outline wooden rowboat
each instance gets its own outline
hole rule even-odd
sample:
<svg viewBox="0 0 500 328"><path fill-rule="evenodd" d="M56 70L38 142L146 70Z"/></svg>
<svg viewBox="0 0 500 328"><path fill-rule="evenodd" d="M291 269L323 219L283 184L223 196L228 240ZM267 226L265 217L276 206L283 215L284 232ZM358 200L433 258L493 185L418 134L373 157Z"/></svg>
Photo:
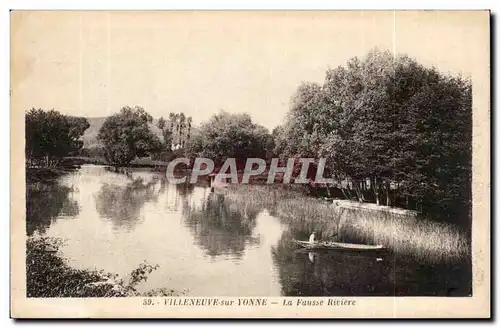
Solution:
<svg viewBox="0 0 500 328"><path fill-rule="evenodd" d="M309 249L334 249L357 250L361 251L376 250L380 250L385 248L381 245L374 245L356 244L348 243L332 242L334 241L328 242L320 242L310 243L307 241L294 240L294 242L303 247Z"/></svg>

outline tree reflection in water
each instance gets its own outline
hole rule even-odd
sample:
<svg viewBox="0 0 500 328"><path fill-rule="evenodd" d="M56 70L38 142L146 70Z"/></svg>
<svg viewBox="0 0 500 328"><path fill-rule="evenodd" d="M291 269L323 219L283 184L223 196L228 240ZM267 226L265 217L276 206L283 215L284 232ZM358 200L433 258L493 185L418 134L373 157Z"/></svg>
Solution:
<svg viewBox="0 0 500 328"><path fill-rule="evenodd" d="M39 233L44 233L54 220L60 218L71 218L77 216L79 212L79 206L77 201L72 198L73 187L64 186L56 182L43 183L39 182L26 184L26 227L28 236L32 235L35 231Z"/></svg>
<svg viewBox="0 0 500 328"><path fill-rule="evenodd" d="M180 206L180 205L184 206L185 202L189 200L194 190L195 186L194 184L187 183L183 184L168 185L166 189L167 191L167 202L166 206L169 210L178 211ZM169 191L170 193L172 188L175 194L169 196ZM162 180L162 183L166 183L166 180Z"/></svg>
<svg viewBox="0 0 500 328"><path fill-rule="evenodd" d="M205 249L208 255L212 257L223 255L230 255L238 259L242 258L247 245L257 244L260 238L252 236L252 232L255 227L258 210L240 206L225 199L223 195L219 195L211 193L201 207L193 206L187 202L184 203L183 215L185 219L185 224L189 227L193 234L198 245Z"/></svg>
<svg viewBox="0 0 500 328"><path fill-rule="evenodd" d="M140 212L142 207L148 202L153 201L157 201L158 197L162 192L161 184L158 190L155 188L158 183L158 177L153 176L146 183L142 177L134 178L130 178L131 182L125 185L126 186L104 183L100 189L95 198L96 207L97 211L102 218L111 220L115 228L121 228L130 230L141 220Z"/></svg>

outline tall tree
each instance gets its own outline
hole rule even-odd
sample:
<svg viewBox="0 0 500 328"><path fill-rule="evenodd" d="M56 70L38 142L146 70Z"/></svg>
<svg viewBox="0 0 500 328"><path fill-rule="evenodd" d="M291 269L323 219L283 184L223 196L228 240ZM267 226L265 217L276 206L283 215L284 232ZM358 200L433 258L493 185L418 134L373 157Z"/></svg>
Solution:
<svg viewBox="0 0 500 328"><path fill-rule="evenodd" d="M220 166L227 158L232 157L241 160L252 157L265 158L268 150L266 147L270 142L271 136L266 128L252 122L251 117L247 114L231 114L223 111L218 114L213 115L207 122L202 123L196 136L192 138L188 148L188 154L191 156L205 157L214 160L216 166Z"/></svg>
<svg viewBox="0 0 500 328"><path fill-rule="evenodd" d="M192 120L192 117L189 116L187 119L187 132L186 139L188 143L191 137Z"/></svg>
<svg viewBox="0 0 500 328"><path fill-rule="evenodd" d="M62 157L67 156L80 150L83 146L83 142L81 139L86 129L90 126L86 118L66 116L54 110L47 111L32 108L25 116L26 157L29 165L42 160L46 166L57 164Z"/></svg>
<svg viewBox="0 0 500 328"><path fill-rule="evenodd" d="M170 153L172 150L172 141L173 143L172 136L172 132L169 126L163 117L160 117L160 118L157 123L157 127L162 131L163 141L163 148L164 152Z"/></svg>
<svg viewBox="0 0 500 328"><path fill-rule="evenodd" d="M141 107L129 107L127 106L122 108L120 112L107 118L103 124L98 134L98 139L103 145L105 152L105 157L108 162L114 165L121 166L126 166L134 159L148 154L157 151L161 148L161 143L159 139L151 130L149 125L152 121L152 117Z"/></svg>
<svg viewBox="0 0 500 328"><path fill-rule="evenodd" d="M192 117L186 117L184 113L169 113L169 125L163 117L160 118L157 125L162 132L164 141L164 150L169 153L173 150L176 150L185 148L191 136L191 131Z"/></svg>
<svg viewBox="0 0 500 328"><path fill-rule="evenodd" d="M179 116L179 120L178 139L178 145L181 147L179 148L184 148L185 141L184 137L186 117L184 113L180 113Z"/></svg>

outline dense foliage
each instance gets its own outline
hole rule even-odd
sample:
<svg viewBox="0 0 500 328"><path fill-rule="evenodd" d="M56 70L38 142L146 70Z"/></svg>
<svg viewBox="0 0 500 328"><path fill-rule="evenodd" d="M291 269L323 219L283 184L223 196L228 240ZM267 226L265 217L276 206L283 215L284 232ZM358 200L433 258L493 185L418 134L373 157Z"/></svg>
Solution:
<svg viewBox="0 0 500 328"><path fill-rule="evenodd" d="M159 118L156 125L160 129L163 139L163 143L161 151L154 156L155 158L167 161L177 157L182 157L191 137L192 129L192 117L186 117L184 113L174 113L170 112L167 121L162 117Z"/></svg>
<svg viewBox="0 0 500 328"><path fill-rule="evenodd" d="M78 151L83 147L83 142L81 138L85 131L89 126L88 122L85 118L68 116L62 114L55 110L46 111L32 108L25 116L25 150L28 166L44 164L46 166L52 166L57 164L62 158Z"/></svg>
<svg viewBox="0 0 500 328"><path fill-rule="evenodd" d="M104 149L104 155L106 160L113 165L122 166L128 165L131 161L137 157L142 157L161 149L161 141L151 130L149 124L152 124L152 117L143 109L139 107L130 107L126 106L118 113L108 117L103 124L98 134L98 139L101 143Z"/></svg>
<svg viewBox="0 0 500 328"><path fill-rule="evenodd" d="M188 148L188 153L192 156L204 157L212 159L215 163L216 167L220 167L227 158L232 157L237 159L256 158L266 158L272 148L273 142L272 138L267 129L260 125L253 123L249 114L231 114L223 111L218 114L213 115L210 120L202 124L199 129L197 135L193 137Z"/></svg>
<svg viewBox="0 0 500 328"><path fill-rule="evenodd" d="M458 211L463 213L470 206L471 180L472 106L470 81L461 77L444 75L433 68L426 68L407 56L395 56L387 52L372 51L363 59L353 58L343 67L327 70L324 84L302 83L292 100L291 109L283 126L276 129L276 152L284 156L321 157L327 158L328 169L346 196L361 201L369 200L387 205L404 204L408 207L422 209L422 203L430 210L433 205L451 214Z"/></svg>
<svg viewBox="0 0 500 328"><path fill-rule="evenodd" d="M171 149L184 148L191 136L192 121L192 117L186 117L184 113L169 113L168 121L161 116L157 123L158 128L161 130L164 138L164 144L167 149Z"/></svg>

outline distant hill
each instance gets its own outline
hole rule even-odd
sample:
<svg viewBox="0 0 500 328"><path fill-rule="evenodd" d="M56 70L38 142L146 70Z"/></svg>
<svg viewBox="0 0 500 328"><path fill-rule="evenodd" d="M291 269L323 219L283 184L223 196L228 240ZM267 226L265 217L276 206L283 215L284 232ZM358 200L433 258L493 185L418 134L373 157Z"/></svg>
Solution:
<svg viewBox="0 0 500 328"><path fill-rule="evenodd" d="M82 138L85 148L91 148L99 145L97 138L98 133L105 120L108 117L86 117L90 125L90 126L85 132ZM153 119L153 121L150 125L151 130L162 140L162 134L161 130L157 126L157 119ZM195 127L192 127L191 132L192 136L195 133L196 129ZM168 124L168 119L167 122Z"/></svg>
<svg viewBox="0 0 500 328"><path fill-rule="evenodd" d="M104 122L106 118L107 117L87 117L88 123L89 121L90 126L85 132L82 138L84 145L85 148L89 148L98 145L97 137L99 130Z"/></svg>

